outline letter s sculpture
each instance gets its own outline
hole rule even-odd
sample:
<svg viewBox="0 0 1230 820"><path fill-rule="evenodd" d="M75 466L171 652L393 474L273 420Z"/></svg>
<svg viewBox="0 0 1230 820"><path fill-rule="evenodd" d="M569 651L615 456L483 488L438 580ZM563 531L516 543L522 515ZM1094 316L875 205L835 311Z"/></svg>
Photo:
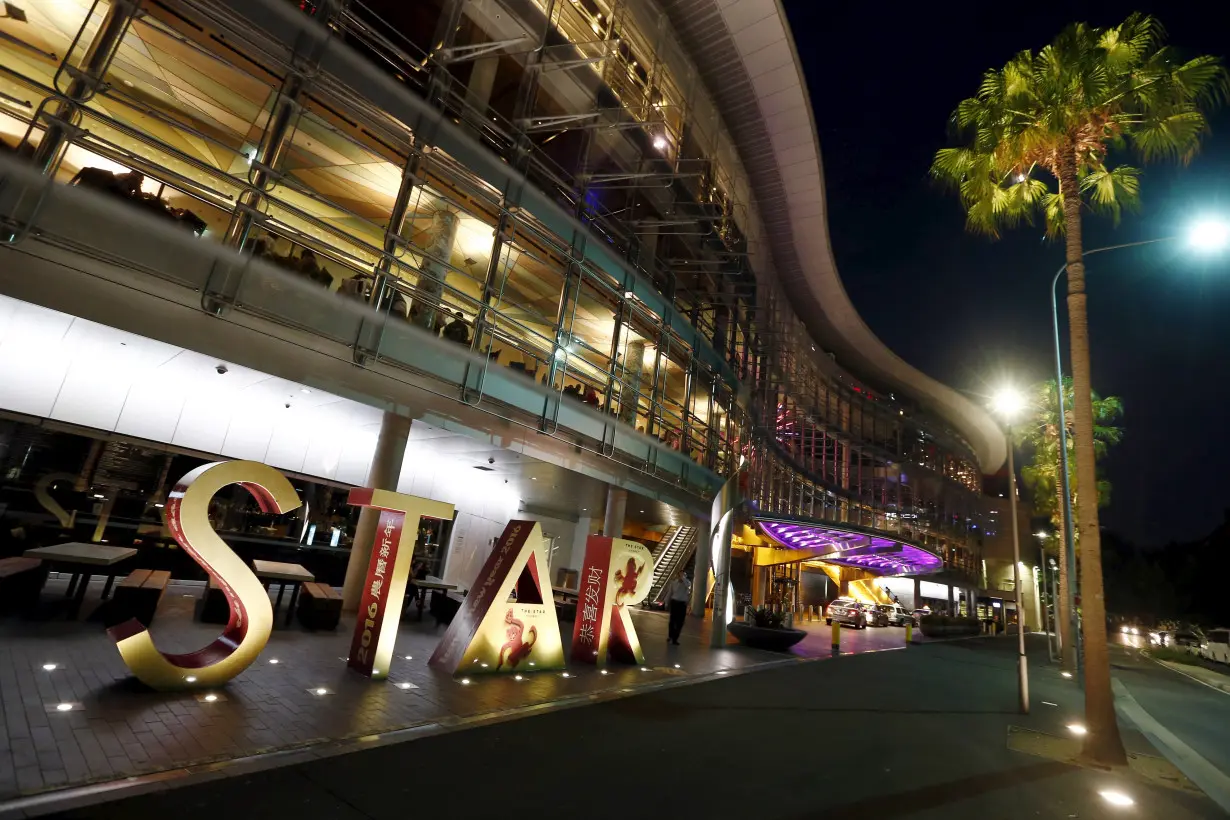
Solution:
<svg viewBox="0 0 1230 820"><path fill-rule="evenodd" d="M206 464L184 475L170 493L165 511L167 524L176 541L197 562L222 589L230 607L230 619L223 633L206 647L186 654L167 654L157 649L147 628L133 618L108 630L129 669L138 679L157 690L190 689L223 685L246 669L264 648L272 630L273 612L265 587L249 568L214 531L208 519L209 502L220 489L236 483L248 490L265 513L284 513L298 508L302 504L290 482L277 469L252 461L231 461Z"/></svg>

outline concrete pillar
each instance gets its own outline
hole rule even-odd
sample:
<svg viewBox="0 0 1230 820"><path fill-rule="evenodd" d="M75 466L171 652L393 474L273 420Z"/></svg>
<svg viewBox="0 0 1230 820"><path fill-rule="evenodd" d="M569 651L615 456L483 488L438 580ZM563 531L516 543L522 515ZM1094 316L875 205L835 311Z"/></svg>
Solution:
<svg viewBox="0 0 1230 820"><path fill-rule="evenodd" d="M470 76L466 91L466 103L474 110L465 112L467 119L478 118L471 125L477 127L483 125L477 120L485 120L487 108L490 101L496 78L500 59L497 55L478 59L473 62Z"/></svg>
<svg viewBox="0 0 1230 820"><path fill-rule="evenodd" d="M376 449L366 483L371 488L395 491L400 477L411 424L411 419L389 412L384 412ZM363 507L360 514L347 566L343 589L343 609L351 612L356 611L361 599L374 542L380 511L374 508ZM417 529L417 521L413 526Z"/></svg>
<svg viewBox="0 0 1230 820"><path fill-rule="evenodd" d="M710 525L708 521L701 520L696 523L697 532L696 547L692 572L692 595L690 603L691 614L698 617L704 617L711 559L710 552Z"/></svg>
<svg viewBox="0 0 1230 820"><path fill-rule="evenodd" d="M623 532L627 501L627 491L612 486L608 486L606 507L604 515L603 535L607 537L621 537Z"/></svg>
<svg viewBox="0 0 1230 820"><path fill-rule="evenodd" d="M415 324L430 331L434 329L448 270L448 264L456 238L459 222L458 215L442 208L433 213L428 242L424 249L426 255L418 281L418 296L415 300L418 311L413 320Z"/></svg>
<svg viewBox="0 0 1230 820"><path fill-rule="evenodd" d="M920 609L923 605L921 591L921 580L917 577L913 579L913 609Z"/></svg>
<svg viewBox="0 0 1230 820"><path fill-rule="evenodd" d="M621 420L632 425L636 425L639 402L639 395L644 365L645 341L639 339L628 343L624 356L623 385L621 391L619 416Z"/></svg>
<svg viewBox="0 0 1230 820"><path fill-rule="evenodd" d="M566 559L561 565L570 569L582 570L587 541L592 525L592 516L583 516L578 519L575 526L573 536Z"/></svg>
<svg viewBox="0 0 1230 820"><path fill-rule="evenodd" d="M948 599L948 614L953 614L955 610L954 603L954 589L952 585L948 583L947 587Z"/></svg>

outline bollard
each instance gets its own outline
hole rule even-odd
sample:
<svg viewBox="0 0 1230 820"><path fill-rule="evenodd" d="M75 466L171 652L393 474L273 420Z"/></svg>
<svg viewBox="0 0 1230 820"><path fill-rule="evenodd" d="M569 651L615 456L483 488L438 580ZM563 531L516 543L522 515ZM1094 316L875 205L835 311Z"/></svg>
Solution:
<svg viewBox="0 0 1230 820"><path fill-rule="evenodd" d="M906 642L907 646L912 642L912 634L913 626L912 622L906 624L905 629Z"/></svg>
<svg viewBox="0 0 1230 820"><path fill-rule="evenodd" d="M840 633L841 625L837 620L833 620L831 624L831 647L832 655L837 656L840 651Z"/></svg>

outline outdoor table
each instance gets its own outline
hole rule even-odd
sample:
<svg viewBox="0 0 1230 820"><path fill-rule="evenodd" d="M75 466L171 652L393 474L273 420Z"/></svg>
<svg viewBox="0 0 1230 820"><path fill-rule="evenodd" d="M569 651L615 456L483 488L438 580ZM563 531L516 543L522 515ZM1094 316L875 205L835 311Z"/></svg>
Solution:
<svg viewBox="0 0 1230 820"><path fill-rule="evenodd" d="M416 602L418 614L418 620L422 622L426 598L428 591L440 591L445 593L458 589L457 585L444 583L440 578L433 579L429 576L427 579L415 580L410 581L417 587Z"/></svg>
<svg viewBox="0 0 1230 820"><path fill-rule="evenodd" d="M298 564L259 560L253 560L255 574L271 586L276 583L278 587L278 592L274 607L275 618L282 601L284 590L288 584L293 588L285 624L290 626L302 583L314 581L314 575Z"/></svg>
<svg viewBox="0 0 1230 820"><path fill-rule="evenodd" d="M66 596L72 599L70 615L75 618L81 608L90 577L95 574L105 575L107 579L103 591L102 600L108 599L116 574L111 567L138 554L138 549L129 547L116 547L93 543L70 542L58 545L28 549L23 553L27 557L43 559L53 566L68 565L71 575Z"/></svg>

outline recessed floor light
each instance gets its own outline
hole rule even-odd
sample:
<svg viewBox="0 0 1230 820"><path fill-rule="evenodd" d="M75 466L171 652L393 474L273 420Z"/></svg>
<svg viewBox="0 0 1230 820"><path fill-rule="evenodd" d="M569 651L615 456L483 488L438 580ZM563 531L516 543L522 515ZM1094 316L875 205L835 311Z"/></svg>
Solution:
<svg viewBox="0 0 1230 820"><path fill-rule="evenodd" d="M674 664L674 668L678 669L682 668L680 664Z"/></svg>
<svg viewBox="0 0 1230 820"><path fill-rule="evenodd" d="M1111 805L1122 807L1126 807L1134 805L1134 800L1129 796L1121 792L1113 790L1103 790L1098 793Z"/></svg>
<svg viewBox="0 0 1230 820"><path fill-rule="evenodd" d="M60 703L55 706L57 711L64 712L70 711L74 708L72 703Z"/></svg>
<svg viewBox="0 0 1230 820"><path fill-rule="evenodd" d="M418 688L414 683L408 682L403 681L396 684L397 688L404 690L408 690Z"/></svg>
<svg viewBox="0 0 1230 820"><path fill-rule="evenodd" d="M1061 671L1061 676L1065 678L1072 678L1072 673L1067 671L1063 671L1062 673Z"/></svg>
<svg viewBox="0 0 1230 820"><path fill-rule="evenodd" d="M462 678L459 682L463 685L469 685L471 682L469 678Z"/></svg>
<svg viewBox="0 0 1230 820"><path fill-rule="evenodd" d="M600 669L600 674L605 675L606 675L610 674L608 670L604 669L602 669L601 671Z"/></svg>
<svg viewBox="0 0 1230 820"><path fill-rule="evenodd" d="M193 676L186 676L184 680L188 683L194 683L197 681L197 677Z"/></svg>
<svg viewBox="0 0 1230 820"><path fill-rule="evenodd" d="M42 664L42 669L46 671L53 671L58 668L57 664L53 663Z"/></svg>
<svg viewBox="0 0 1230 820"><path fill-rule="evenodd" d="M218 701L218 696L212 693L204 696L203 698L204 702L208 702L210 703Z"/></svg>
<svg viewBox="0 0 1230 820"><path fill-rule="evenodd" d="M524 679L523 675L518 674L514 676L514 680L518 681L522 681Z"/></svg>
<svg viewBox="0 0 1230 820"><path fill-rule="evenodd" d="M275 665L279 663L279 659L275 658L271 658L268 662Z"/></svg>
<svg viewBox="0 0 1230 820"><path fill-rule="evenodd" d="M403 657L406 659L404 660L410 660L414 659L411 657L413 656L407 655Z"/></svg>
<svg viewBox="0 0 1230 820"><path fill-rule="evenodd" d="M1068 730L1074 735L1081 736L1087 734L1087 728L1083 725L1076 723L1072 723L1067 725Z"/></svg>
<svg viewBox="0 0 1230 820"><path fill-rule="evenodd" d="M571 674L567 672L563 672L561 676L561 677L566 678L570 678Z"/></svg>
<svg viewBox="0 0 1230 820"><path fill-rule="evenodd" d="M648 672L651 670L647 667L641 667L641 671L644 672Z"/></svg>
<svg viewBox="0 0 1230 820"><path fill-rule="evenodd" d="M323 696L329 694L329 690L323 687L319 687L310 690L312 693L318 696Z"/></svg>

